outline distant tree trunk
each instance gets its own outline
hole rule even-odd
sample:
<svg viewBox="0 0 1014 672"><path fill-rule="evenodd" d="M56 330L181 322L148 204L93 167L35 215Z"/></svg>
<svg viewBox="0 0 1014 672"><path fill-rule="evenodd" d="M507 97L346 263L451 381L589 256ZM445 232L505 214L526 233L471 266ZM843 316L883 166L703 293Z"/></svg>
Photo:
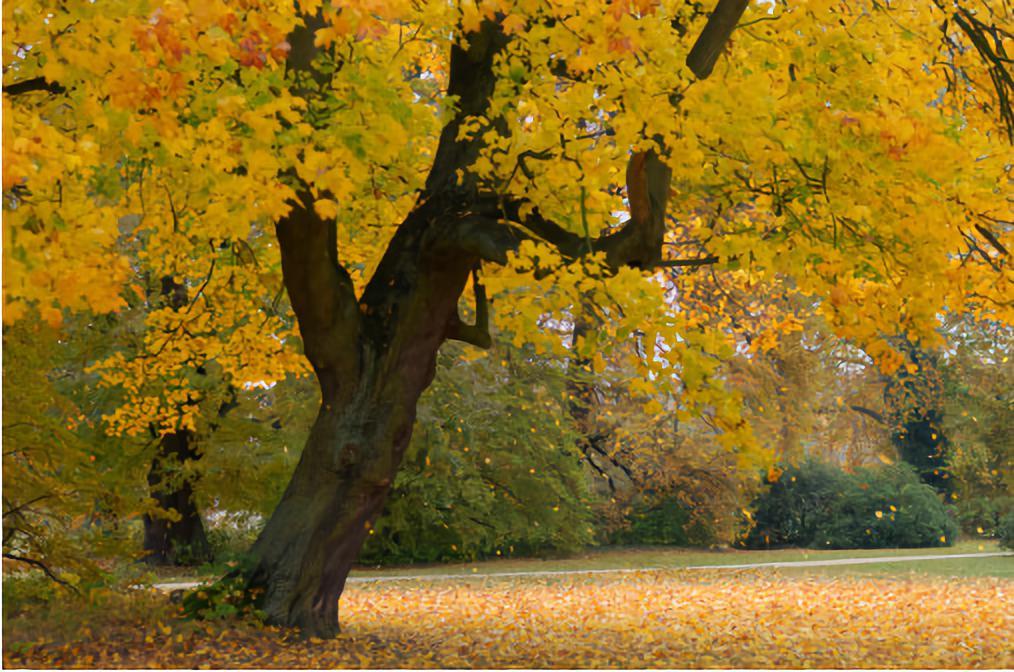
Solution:
<svg viewBox="0 0 1014 672"><path fill-rule="evenodd" d="M193 444L193 435L189 430L180 429L161 437L147 477L150 494L162 511L175 512L178 521L162 516L144 515L143 549L146 553L144 561L156 565L184 565L199 564L211 559L211 551L202 519L195 503L192 479L174 475L186 462L196 460L199 456ZM187 288L166 275L161 281L161 298L175 310L180 310L188 304Z"/></svg>
<svg viewBox="0 0 1014 672"><path fill-rule="evenodd" d="M906 367L901 367L885 381L884 394L886 404L890 410L891 438L902 460L912 466L918 473L921 479L940 493L948 496L953 492L954 484L950 476L947 451L948 443L943 424L942 378L934 355L903 339L897 339L910 362L919 368L912 374Z"/></svg>
<svg viewBox="0 0 1014 672"><path fill-rule="evenodd" d="M156 501L160 509L177 513L178 521L162 516L145 515L143 548L146 553L144 560L150 564L163 565L179 565L200 564L211 559L211 551L202 519L194 500L193 484L190 479L172 475L172 471L181 467L185 461L197 459L190 432L183 430L164 435L159 443L159 449L149 471L148 480L151 495Z"/></svg>

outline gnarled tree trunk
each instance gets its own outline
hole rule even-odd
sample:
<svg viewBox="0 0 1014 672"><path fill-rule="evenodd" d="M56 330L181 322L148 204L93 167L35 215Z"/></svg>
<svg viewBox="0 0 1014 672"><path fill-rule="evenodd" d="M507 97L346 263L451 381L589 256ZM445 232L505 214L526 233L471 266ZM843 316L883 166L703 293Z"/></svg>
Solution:
<svg viewBox="0 0 1014 672"><path fill-rule="evenodd" d="M497 79L493 61L510 39L495 20L486 20L451 51L447 97L456 102L455 114L443 129L428 178L415 208L400 225L364 292L357 298L349 275L338 260L336 222L324 219L314 210L311 185L303 185L290 213L276 224L285 282L308 357L321 387L322 405L299 464L278 507L252 549L252 567L245 576L248 588L262 591L259 603L272 623L299 627L305 635L329 636L338 632L338 604L349 570L384 503L411 436L417 401L434 376L437 352L443 340L458 339L484 348L490 345L486 300L476 273L482 262L502 263L522 239L538 239L556 247L564 258L573 259L589 253L604 253L607 266L650 268L660 263L670 171L654 149L632 153L626 176L632 218L622 227L591 240L549 220L524 199L497 192L497 185L482 184L469 169L481 151L485 131L507 132L502 119L486 118ZM310 17L290 35L289 67L326 84L327 77L315 70L315 31L324 25L321 17ZM474 275L476 323L464 324L456 312L470 273ZM717 12L723 22L706 39L725 41L734 24L725 13ZM484 120L485 128L461 138L460 127L467 118ZM710 64L721 49L708 48L700 62ZM741 14L745 0L720 0ZM313 89L294 92L312 98Z"/></svg>
<svg viewBox="0 0 1014 672"><path fill-rule="evenodd" d="M313 336L304 329L305 346L322 388L322 405L289 486L252 551L257 563L248 585L264 589L261 607L271 622L299 627L305 633L327 637L338 632L337 605L348 573L386 499L411 436L418 398L434 378L437 351L457 317L457 302L476 260L466 256L422 258L425 275L404 266L405 298L396 304L401 315L392 332L382 331L374 337L365 329L347 329L346 341L328 341L354 356L331 363L324 353L318 353ZM297 260L282 256L291 292L298 283L289 267ZM307 308L296 308L298 316Z"/></svg>

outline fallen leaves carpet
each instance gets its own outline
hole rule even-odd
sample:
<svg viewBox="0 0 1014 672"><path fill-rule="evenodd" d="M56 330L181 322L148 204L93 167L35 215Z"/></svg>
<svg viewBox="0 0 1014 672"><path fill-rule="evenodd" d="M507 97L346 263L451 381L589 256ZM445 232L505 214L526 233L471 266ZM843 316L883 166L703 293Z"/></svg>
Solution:
<svg viewBox="0 0 1014 672"><path fill-rule="evenodd" d="M350 587L341 601L342 636L332 641L302 640L293 632L228 621L105 625L100 638L79 633L68 640L14 645L4 637L4 667L246 667L503 668L729 667L738 668L887 667L1014 668L1011 640L1014 635L1014 583L1006 579L896 579L787 577L771 572L648 572L625 575L556 579L471 580L458 582L359 584Z"/></svg>

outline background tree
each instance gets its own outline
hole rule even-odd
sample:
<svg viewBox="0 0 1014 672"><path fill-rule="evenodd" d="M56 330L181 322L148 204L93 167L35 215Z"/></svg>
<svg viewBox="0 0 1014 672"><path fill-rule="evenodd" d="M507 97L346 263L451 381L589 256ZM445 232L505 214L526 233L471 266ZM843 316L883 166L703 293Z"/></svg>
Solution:
<svg viewBox="0 0 1014 672"><path fill-rule="evenodd" d="M993 322L963 321L950 327L961 334L956 339L956 346L940 365L944 389L944 429L948 438L947 467L953 483L953 494L964 532L974 535L995 535L1004 515L1014 508L1011 492L1014 481L1014 414L1011 397L1013 366L1010 357L1012 339L1009 327Z"/></svg>
<svg viewBox="0 0 1014 672"><path fill-rule="evenodd" d="M947 439L944 427L943 383L936 354L912 347L905 347L907 364L885 380L885 403L889 410L888 421L892 434L892 439L900 458L915 468L921 479L946 496L950 495L953 490L949 472L947 468Z"/></svg>
<svg viewBox="0 0 1014 672"><path fill-rule="evenodd" d="M24 567L39 569L58 583L71 587L101 579L104 564L112 558L136 554L128 519L152 509L141 486L146 465L143 447L121 439L108 439L101 428L101 417L108 395L96 394L86 386L81 360L88 357L89 347L100 347L101 331L81 329L92 337L65 341L57 331L40 322L25 321L4 327L3 342L4 351L3 446L3 557Z"/></svg>

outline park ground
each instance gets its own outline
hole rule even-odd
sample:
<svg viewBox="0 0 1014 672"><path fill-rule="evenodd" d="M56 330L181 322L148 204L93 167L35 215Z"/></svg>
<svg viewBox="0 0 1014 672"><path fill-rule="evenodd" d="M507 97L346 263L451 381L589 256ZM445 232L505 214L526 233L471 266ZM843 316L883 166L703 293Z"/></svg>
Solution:
<svg viewBox="0 0 1014 672"><path fill-rule="evenodd" d="M30 609L4 604L4 667L248 667L485 668L684 667L1014 668L1010 642L1014 629L1014 557L1002 556L847 565L710 569L688 569L697 566L851 558L996 552L996 544L969 542L951 548L865 551L805 551L705 552L656 549L609 551L560 560L505 560L471 564L356 571L341 601L342 634L334 641L302 640L296 633L262 626L251 620L186 621L179 618L177 607L159 589L96 592L71 608L61 601ZM581 570L625 570L587 574Z"/></svg>

